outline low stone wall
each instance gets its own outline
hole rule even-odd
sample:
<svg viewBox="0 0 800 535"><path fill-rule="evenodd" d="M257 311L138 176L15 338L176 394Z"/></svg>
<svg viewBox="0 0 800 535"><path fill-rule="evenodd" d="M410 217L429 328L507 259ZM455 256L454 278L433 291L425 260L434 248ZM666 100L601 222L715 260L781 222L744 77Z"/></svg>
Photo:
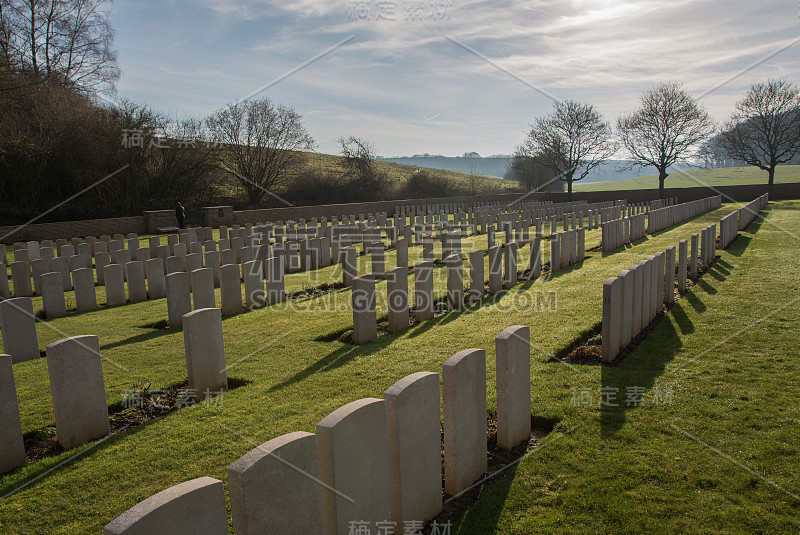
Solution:
<svg viewBox="0 0 800 535"><path fill-rule="evenodd" d="M397 200L357 203L290 207L237 211L233 211L233 221L220 223L228 225L277 221L281 221L305 219L364 214L386 212L388 216L394 215L396 206L414 205L478 203L495 202L513 202L523 195L519 193L488 195L447 197L423 199Z"/></svg>
<svg viewBox="0 0 800 535"><path fill-rule="evenodd" d="M665 198L677 197L679 204L721 194L723 203L732 202L748 202L768 192L768 187L765 180L765 184L710 187L701 186L688 188L665 188L664 193ZM585 192L578 191L573 193L573 201L599 202L621 198L625 198L629 204L652 201L658 199L658 189L632 190ZM775 184L769 200L800 199L800 183L793 183L789 184ZM539 201L566 202L568 198L568 193L544 193L542 194L534 194L532 198Z"/></svg>
<svg viewBox="0 0 800 535"><path fill-rule="evenodd" d="M145 227L144 232L153 234L156 233L158 228L173 227L177 226L178 224L175 214L175 210L160 210L156 211L145 211L143 214L145 222Z"/></svg>
<svg viewBox="0 0 800 535"><path fill-rule="evenodd" d="M378 202L291 207L236 211L231 206L203 207L199 209L202 215L202 225L216 228L225 225L305 219L386 212L390 218L398 207L443 204L461 204L474 205L495 202L515 203L532 201L562 203L570 202L567 193L510 193L504 194L382 201ZM0 243L73 237L99 236L104 234L155 233L157 228L176 225L173 210L146 211L142 216L47 223L0 227ZM676 197L678 202L683 203L716 195L722 195L722 202L748 202L766 193L768 185L680 188L665 189L665 197ZM573 192L573 203L599 203L612 202L623 198L630 204L653 201L658 199L658 189L597 192ZM772 200L800 199L800 184L775 184Z"/></svg>
<svg viewBox="0 0 800 535"><path fill-rule="evenodd" d="M145 233L145 216L134 216L130 217L45 223L0 227L0 243L8 244L21 241L44 240L52 240L63 238L135 233Z"/></svg>

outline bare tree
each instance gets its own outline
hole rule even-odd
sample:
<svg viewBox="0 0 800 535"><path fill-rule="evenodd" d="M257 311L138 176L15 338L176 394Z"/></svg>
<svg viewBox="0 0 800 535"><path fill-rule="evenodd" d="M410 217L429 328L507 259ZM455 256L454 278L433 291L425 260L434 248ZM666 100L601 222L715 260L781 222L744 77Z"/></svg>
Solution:
<svg viewBox="0 0 800 535"><path fill-rule="evenodd" d="M464 153L462 157L466 159L467 163L470 185L470 195L477 195L478 183L478 167L481 157L479 153L473 151L471 152Z"/></svg>
<svg viewBox="0 0 800 535"><path fill-rule="evenodd" d="M344 159L345 167L351 172L363 179L368 180L374 175L376 169L375 160L375 146L365 139L352 136L346 138L342 137L337 140L341 148L341 152Z"/></svg>
<svg viewBox="0 0 800 535"><path fill-rule="evenodd" d="M509 164L508 170L503 178L510 180L518 181L527 191L556 192L563 192L565 186L564 182L556 179L552 171L537 161L536 158L527 156L522 149L517 149Z"/></svg>
<svg viewBox="0 0 800 535"><path fill-rule="evenodd" d="M640 97L641 106L638 110L620 117L617 122L617 134L636 167L654 166L659 172L659 197L664 198L664 182L668 176L667 170L669 166L679 162L688 163L699 154L700 144L711 135L714 129L714 122L708 112L678 83L664 83L648 90Z"/></svg>
<svg viewBox="0 0 800 535"><path fill-rule="evenodd" d="M2 50L4 61L18 70L31 73L37 78L46 82L53 81L88 91L111 91L120 74L117 64L117 55L113 47L114 31L110 25L108 12L104 8L113 0L2 0L0 27L3 31Z"/></svg>
<svg viewBox="0 0 800 535"><path fill-rule="evenodd" d="M344 165L350 178L349 186L355 198L379 198L385 191L387 187L387 175L379 170L376 160L375 147L365 139L351 136L346 138L342 137L337 140L341 147L341 152L344 159Z"/></svg>
<svg viewBox="0 0 800 535"><path fill-rule="evenodd" d="M737 103L731 118L725 125L719 139L719 143L727 154L732 158L767 171L769 194L773 192L775 170L778 165L791 161L800 151L800 87L785 80L779 79L753 85L743 99Z"/></svg>
<svg viewBox="0 0 800 535"><path fill-rule="evenodd" d="M235 175L246 193L250 204L260 204L268 192L282 183L303 158L301 151L313 150L315 144L302 123L302 118L293 108L274 104L266 98L256 100L231 103L213 113L205 120L212 140L224 145L220 152L222 165Z"/></svg>
<svg viewBox="0 0 800 535"><path fill-rule="evenodd" d="M613 155L616 150L616 145L611 139L611 130L609 125L595 107L587 103L566 100L555 102L553 111L547 115L536 118L526 139L520 150L520 154L534 159L552 171L558 179L566 182L570 201L572 198L573 183L584 178L603 161Z"/></svg>

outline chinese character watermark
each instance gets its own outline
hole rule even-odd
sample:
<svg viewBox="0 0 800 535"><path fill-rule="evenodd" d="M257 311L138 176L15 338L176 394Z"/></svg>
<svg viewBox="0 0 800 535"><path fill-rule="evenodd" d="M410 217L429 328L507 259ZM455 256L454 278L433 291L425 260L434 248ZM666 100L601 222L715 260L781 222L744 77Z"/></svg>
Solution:
<svg viewBox="0 0 800 535"><path fill-rule="evenodd" d="M386 520L374 522L374 530L372 522L364 520L352 520L348 522L348 535L451 535L452 522L439 523L435 520L430 524L430 529L427 533L423 533L425 522L414 520L406 520L402 522L402 527L398 526L398 522Z"/></svg>
<svg viewBox="0 0 800 535"><path fill-rule="evenodd" d="M399 21L399 13L403 14L402 20L406 22L421 22L428 20L436 22L450 21L450 9L453 5L451 0L434 0L429 2L416 0L351 0L348 4L348 16L351 21Z"/></svg>
<svg viewBox="0 0 800 535"><path fill-rule="evenodd" d="M650 391L649 402L645 403L646 388L641 386L626 386L624 390L625 398L623 403L620 387L603 386L595 389L584 387L572 387L570 406L591 407L619 407L623 406L630 407L639 407L648 405L654 407L670 405L674 403L673 390L672 386L663 388L657 387Z"/></svg>
<svg viewBox="0 0 800 535"><path fill-rule="evenodd" d="M143 148L169 149L173 148L182 149L194 149L198 148L198 143L202 143L205 148L219 148L221 144L214 141L202 140L196 137L188 136L179 136L172 138L157 135L147 136L144 130L136 129L122 129L121 147L128 149Z"/></svg>

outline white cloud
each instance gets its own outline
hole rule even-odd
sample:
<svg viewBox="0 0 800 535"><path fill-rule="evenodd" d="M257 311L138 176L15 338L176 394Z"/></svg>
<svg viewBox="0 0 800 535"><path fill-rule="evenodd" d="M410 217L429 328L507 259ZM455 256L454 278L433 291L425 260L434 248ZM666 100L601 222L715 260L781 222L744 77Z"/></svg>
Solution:
<svg viewBox="0 0 800 535"><path fill-rule="evenodd" d="M397 0L397 21L350 20L349 0L299 0L285 3L265 0L200 0L190 21L180 18L174 0L165 4L152 0L118 0L113 10L150 12L150 24L118 22L121 65L125 75L119 86L120 94L160 102L166 99L183 102L190 113L203 114L278 77L353 33L356 39L264 92L268 97L296 108L306 119L318 140L352 134L372 138L383 154L422 152L460 154L471 149L483 154L509 152L518 144L529 121L552 106L548 99L445 38L453 36L525 80L560 97L592 101L609 119L636 106L641 91L660 81L680 81L699 95L797 36L797 6L790 2L767 1L755 4L741 0L527 0L452 0L447 21L433 20L427 10L422 21L403 21L403 7L409 0ZM800 45L785 51L707 96L704 101L718 119L725 118L749 84L773 75L799 79ZM148 38L134 41L144 31Z"/></svg>

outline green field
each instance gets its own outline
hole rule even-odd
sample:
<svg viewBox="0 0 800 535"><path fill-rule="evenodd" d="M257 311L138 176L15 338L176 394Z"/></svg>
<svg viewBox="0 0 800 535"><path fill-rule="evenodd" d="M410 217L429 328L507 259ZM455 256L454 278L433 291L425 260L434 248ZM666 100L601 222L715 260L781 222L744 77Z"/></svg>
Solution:
<svg viewBox="0 0 800 535"><path fill-rule="evenodd" d="M478 175L472 176L468 173L446 170L422 168L377 160L374 163L379 172L385 173L389 187L387 194L392 195L402 188L415 171L422 169L433 176L445 178L457 190L465 194L498 193L521 191L520 185L516 182L486 175ZM287 176L288 184L297 176L306 173L314 173L322 175L329 173L336 175L346 172L342 156L308 152L304 152L302 156L302 160L297 169ZM240 185L232 174L216 186L219 195L237 198L241 196Z"/></svg>
<svg viewBox="0 0 800 535"><path fill-rule="evenodd" d="M800 231L800 201L783 201L769 205L765 221L752 224L688 294L663 318L652 333L617 366L581 366L546 362L596 326L601 319L603 281L642 259L682 240L735 209L730 204L608 254L592 252L579 268L565 269L551 278L528 282L463 311L451 313L359 347L320 339L352 326L349 289L223 318L228 377L247 383L226 393L218 404L186 408L103 441L47 457L0 478L0 508L0 531L11 534L57 534L100 533L104 525L136 503L174 484L205 475L227 482L226 467L257 445L290 431L314 431L316 423L339 406L364 397L381 397L384 390L409 373L441 370L442 363L459 350L476 347L487 350L488 412L496 411L494 337L509 325L531 326L532 415L559 422L524 459L480 491L480 498L465 510L453 513L453 533L796 533L800 528L800 354L796 323L800 306L800 270L793 251ZM178 384L186 379L182 332L152 327L167 316L165 299L65 317L37 324L40 347L66 336L92 334L99 335L108 403L117 405L135 384L150 383L154 389ZM44 359L14 365L23 429L28 436L54 433L46 364ZM309 274L287 275L287 292L312 287L341 277L337 266ZM596 403L601 388L616 389L621 407L603 410ZM628 386L644 389L642 406L624 406ZM485 235L465 239L463 251L487 247ZM386 282L377 285L380 317L385 313ZM445 294L444 268L436 270L436 295ZM600 245L600 231L587 232L586 249ZM537 297L555 299L556 307L536 307ZM594 403L576 403L577 392L588 392ZM409 262L420 261L421 247L412 247ZM367 257L359 257L359 273L368 272ZM527 250L520 252L520 268L527 268ZM386 266L395 266L394 252L387 252ZM41 298L34 298L34 310L41 308Z"/></svg>
<svg viewBox="0 0 800 535"><path fill-rule="evenodd" d="M444 177L451 181L460 189L464 191L470 191L472 177L467 173L448 170L422 168L395 163L376 160L375 163L378 169L386 173L391 181L397 185L406 181L411 174L418 169L422 169L434 175ZM343 171L341 156L316 153L307 153L306 167L318 170L326 170ZM520 185L516 182L486 175L475 175L477 190L498 191L519 189Z"/></svg>
<svg viewBox="0 0 800 535"><path fill-rule="evenodd" d="M671 172L665 182L665 188L678 188L712 186L712 187L738 185L767 184L767 173L753 166L715 169L701 169L683 172ZM653 189L658 189L658 174L635 178L605 182L587 183L575 182L574 191L607 191ZM775 183L793 183L800 182L800 165L783 165L776 169ZM643 171L650 169L646 167Z"/></svg>

